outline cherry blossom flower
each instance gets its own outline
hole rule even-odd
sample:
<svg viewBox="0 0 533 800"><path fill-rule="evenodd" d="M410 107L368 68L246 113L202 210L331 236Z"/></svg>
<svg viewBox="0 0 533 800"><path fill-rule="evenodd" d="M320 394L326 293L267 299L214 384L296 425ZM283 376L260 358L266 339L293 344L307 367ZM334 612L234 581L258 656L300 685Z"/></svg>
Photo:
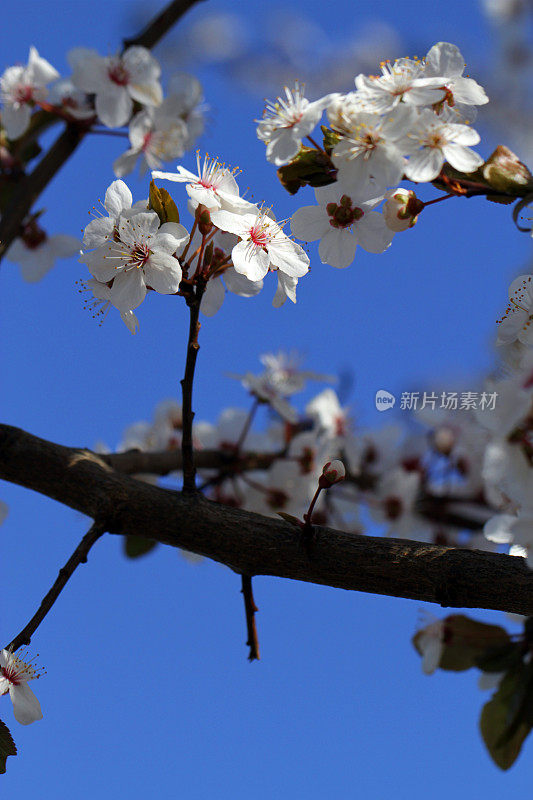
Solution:
<svg viewBox="0 0 533 800"><path fill-rule="evenodd" d="M59 78L59 73L44 58L40 57L36 48L32 46L30 49L28 62L26 66L13 66L6 69L0 79L0 97L3 103L2 116L2 125L9 139L18 139L28 127L33 106L46 98L48 93L45 85Z"/></svg>
<svg viewBox="0 0 533 800"><path fill-rule="evenodd" d="M239 190L235 177L236 170L231 171L217 160L206 155L202 167L200 163L200 156L198 152L197 157L197 164L198 174L196 175L180 165L177 168L177 173L170 173L158 171L152 171L153 180L161 179L186 183L186 190L191 202L191 209L196 209L200 203L210 210L251 211L255 206L239 196Z"/></svg>
<svg viewBox="0 0 533 800"><path fill-rule="evenodd" d="M69 258L80 253L81 241L67 234L58 234L49 236L38 224L34 218L25 224L21 237L14 240L6 252L6 258L10 261L18 264L24 280L31 283L38 282L53 268L57 259Z"/></svg>
<svg viewBox="0 0 533 800"><path fill-rule="evenodd" d="M442 80L438 77L429 77L424 69L424 65L418 60L406 58L400 58L391 65L389 61L381 64L382 76L367 76L360 74L355 79L355 83L358 90L360 99L365 106L369 106L368 110L380 113L386 113L402 102L416 106L428 106L438 102L444 98L445 92L442 88Z"/></svg>
<svg viewBox="0 0 533 800"><path fill-rule="evenodd" d="M371 210L384 198L381 196L370 199L368 193L362 193L350 186L344 178L333 184L315 189L315 196L319 205L300 207L291 218L291 233L306 242L320 239L319 254L321 261L335 267L344 268L353 262L357 245L371 253L381 253L390 245L393 235L382 214Z"/></svg>
<svg viewBox="0 0 533 800"><path fill-rule="evenodd" d="M56 82L50 89L48 98L48 102L52 105L60 108L70 116L75 119L89 119L95 116L96 112L85 92L77 89L69 79L63 79Z"/></svg>
<svg viewBox="0 0 533 800"><path fill-rule="evenodd" d="M175 113L182 119L186 126L187 134L185 141L185 151L190 150L199 136L203 133L205 125L205 118L208 108L204 101L203 90L200 81L192 75L184 72L172 75L168 87L168 96L162 105L172 107Z"/></svg>
<svg viewBox="0 0 533 800"><path fill-rule="evenodd" d="M292 241L283 231L281 227L271 218L269 210L263 210L256 214L246 213L241 215L221 210L211 212L211 221L222 230L237 235L241 241L232 248L232 261L237 272L246 276L249 280L256 281L263 279L270 268L276 268L293 278L301 277L307 273L309 266L309 258L301 246Z"/></svg>
<svg viewBox="0 0 533 800"><path fill-rule="evenodd" d="M348 115L343 115L342 127L334 130L342 137L333 150L333 161L339 172L339 179L344 179L348 185L363 189L374 180L376 187L376 194L388 187L397 185L403 176L405 164L400 142L405 143L406 131L410 130L418 112L407 104L401 104L385 117L378 113L356 110Z"/></svg>
<svg viewBox="0 0 533 800"><path fill-rule="evenodd" d="M172 254L189 239L186 229L178 223L166 223L159 228L159 218L155 212L138 212L130 218L121 216L116 227L115 237L95 250L80 257L80 261L86 263L93 276L102 283L113 281L109 298L110 302L122 312L130 311L138 307L144 299L148 286L161 294L172 294L178 291L182 273L178 259Z"/></svg>
<svg viewBox="0 0 533 800"><path fill-rule="evenodd" d="M484 163L484 159L467 146L480 142L479 134L469 126L448 121L445 117L436 115L431 111L424 111L413 123L400 145L404 147L406 152L413 152L405 169L405 174L410 180L418 182L433 181L439 174L446 159L452 167L462 172L471 173ZM411 150L409 151L409 142L411 142Z"/></svg>
<svg viewBox="0 0 533 800"><path fill-rule="evenodd" d="M4 648L0 653L0 694L9 694L12 701L15 719L22 725L27 725L44 717L38 700L28 685L28 681L39 678L41 673L29 662L24 661Z"/></svg>
<svg viewBox="0 0 533 800"><path fill-rule="evenodd" d="M317 432L332 441L339 440L347 435L350 426L349 411L347 407L341 407L337 393L331 388L326 388L312 399L305 407L305 412L306 416L314 420L317 428Z"/></svg>
<svg viewBox="0 0 533 800"><path fill-rule="evenodd" d="M162 90L158 79L161 71L158 63L147 48L139 46L131 46L122 55L102 57L94 50L83 48L75 48L68 53L68 60L73 70L72 81L76 87L88 93L96 95L95 102L96 111L100 120L105 126L113 128L125 125L131 117L134 101L149 106L159 105L162 101Z"/></svg>
<svg viewBox="0 0 533 800"><path fill-rule="evenodd" d="M146 170L161 167L163 162L180 157L184 154L187 135L187 128L182 119L171 113L165 103L155 108L148 108L134 116L129 125L129 136L131 147L121 156L113 162L113 169L118 178L133 171L137 161L141 155L140 171L142 175Z"/></svg>
<svg viewBox="0 0 533 800"><path fill-rule="evenodd" d="M446 103L453 108L457 103L471 107L487 103L489 99L484 90L476 81L470 78L462 77L465 66L464 58L459 50L455 45L445 42L439 42L432 47L425 58L424 75L429 78L437 77L447 89Z"/></svg>
<svg viewBox="0 0 533 800"><path fill-rule="evenodd" d="M113 166L116 176L122 176L132 171L139 156L141 156L141 174L147 169L156 169L161 167L163 162L180 157L192 147L197 137L202 133L204 126L204 110L202 86L197 79L186 73L179 73L170 80L169 94L159 106L146 108L134 117L129 126L130 149L114 162Z"/></svg>
<svg viewBox="0 0 533 800"><path fill-rule="evenodd" d="M508 344L517 340L526 345L533 345L533 327L531 323L533 316L533 283L531 275L520 275L512 282L509 288L509 304L504 315L498 322L498 333L497 344Z"/></svg>
<svg viewBox="0 0 533 800"><path fill-rule="evenodd" d="M304 87L296 82L294 90L285 87L285 98L279 97L273 102L268 102L264 111L262 120L258 120L257 134L258 138L266 143L267 147L266 154L267 160L278 167L289 162L297 155L304 137L308 136L321 118L324 109L331 100L331 94L314 102L309 102L304 96Z"/></svg>

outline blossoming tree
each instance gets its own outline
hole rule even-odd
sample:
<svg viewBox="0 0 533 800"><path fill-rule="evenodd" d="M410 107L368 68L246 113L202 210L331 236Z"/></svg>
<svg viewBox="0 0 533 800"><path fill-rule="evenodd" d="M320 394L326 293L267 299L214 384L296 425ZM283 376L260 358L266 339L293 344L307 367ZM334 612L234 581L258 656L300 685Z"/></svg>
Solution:
<svg viewBox="0 0 533 800"><path fill-rule="evenodd" d="M402 407L416 412L426 435L410 436L393 425L377 431L355 429L334 387L336 377L302 370L293 356L268 352L262 355L263 372L237 376L250 399L249 409L221 408L217 422L196 422L193 390L201 341L201 318L219 313L227 291L248 299L270 289L274 308L295 302L298 280L313 281L306 243L318 241L319 262L337 268L349 268L361 249L379 258L436 203L462 203L471 196L512 208L518 230L530 232L525 210L533 198L533 176L506 144L484 154L472 119L490 100L479 82L464 75L464 56L453 43L436 42L422 59L398 58L381 63L379 75L354 74L354 89L309 100L301 84L285 88L256 121L256 133L282 186L295 200L291 220L279 221L271 204L246 198L240 174L215 157L198 154L196 172L178 163L204 129L203 89L195 77L183 73L170 80L164 97L160 66L150 50L194 1L174 0L136 37L110 57L80 46L67 54L73 75L65 79L32 45L26 65L7 67L1 78L1 136L0 255L19 265L25 281L39 282L60 258L75 257L87 272L81 288L96 318L117 312L130 333L142 336L142 304L158 293L189 316L180 399L158 403L151 422L130 424L116 449L63 446L4 423L0 428L0 477L59 501L93 521L28 622L0 650L0 694L11 696L15 719L24 726L43 717L40 703L28 684L42 673L19 648L29 645L72 575L104 533L122 536L126 555L135 560L162 544L227 565L240 577L249 660L259 660L260 647L252 582L255 576L268 575L353 590L426 601L446 607L495 609L521 616L521 634L456 613L424 625L412 639L424 671L479 669L483 687L494 691L481 713L481 733L491 757L502 770L512 766L533 724L532 607L533 572L532 440L533 364L530 347L533 292L529 273L515 278L496 333L506 373L488 379L478 392L424 392L422 398L402 397ZM106 187L102 210L83 230L82 239L46 232L46 217L36 204L41 193L89 135L127 127L130 147L112 163L115 179ZM145 197L134 198L124 179L138 164L147 176ZM329 384L299 409L293 398L310 380ZM0 723L0 764L17 751L5 722ZM389 536L367 536L364 522L372 517ZM48 149L39 143L54 125L62 130ZM422 201L419 184L429 184L434 195ZM254 426L263 410L268 409L267 424Z"/></svg>

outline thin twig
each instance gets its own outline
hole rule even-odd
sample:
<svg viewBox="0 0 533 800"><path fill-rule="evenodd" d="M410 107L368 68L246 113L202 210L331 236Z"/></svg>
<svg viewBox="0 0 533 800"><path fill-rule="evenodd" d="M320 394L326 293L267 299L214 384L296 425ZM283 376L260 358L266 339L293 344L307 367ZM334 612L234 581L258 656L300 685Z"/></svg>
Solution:
<svg viewBox="0 0 533 800"><path fill-rule="evenodd" d="M94 522L62 569L60 569L56 580L49 591L43 599L37 611L20 633L13 639L6 648L14 652L23 645L29 645L33 634L50 610L79 564L86 563L89 551L96 542L105 533L105 529L101 524Z"/></svg>
<svg viewBox="0 0 533 800"><path fill-rule="evenodd" d="M259 644L255 619L255 614L258 610L254 600L252 586L252 576L243 574L241 576L242 592L244 600L247 631L247 640L246 644L249 648L248 661L260 660Z"/></svg>
<svg viewBox="0 0 533 800"><path fill-rule="evenodd" d="M200 0L172 0L161 12L158 16L154 18L138 36L123 41L124 49L136 45L151 49L164 35L190 8L196 4Z"/></svg>
<svg viewBox="0 0 533 800"><path fill-rule="evenodd" d="M235 448L236 452L240 452L250 428L252 422L259 405L259 401L258 398L255 398L244 425L238 440Z"/></svg>
<svg viewBox="0 0 533 800"><path fill-rule="evenodd" d="M193 425L194 413L192 409L192 398L194 375L197 356L199 349L198 336L201 325L199 321L199 313L201 301L205 288L205 281L199 280L195 290L187 299L190 312L190 319L186 361L184 377L181 381L182 393L182 448L183 470L183 492L194 492L196 488L195 478L196 472L194 464L192 429Z"/></svg>

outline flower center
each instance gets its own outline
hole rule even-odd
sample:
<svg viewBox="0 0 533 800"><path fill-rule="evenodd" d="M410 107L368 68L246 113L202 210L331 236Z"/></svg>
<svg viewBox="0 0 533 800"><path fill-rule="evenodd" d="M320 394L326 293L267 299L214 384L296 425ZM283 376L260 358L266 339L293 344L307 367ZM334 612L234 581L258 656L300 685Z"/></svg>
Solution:
<svg viewBox="0 0 533 800"><path fill-rule="evenodd" d="M151 253L149 247L145 244L136 244L132 250L130 255L129 264L131 268L143 268L149 259Z"/></svg>
<svg viewBox="0 0 533 800"><path fill-rule="evenodd" d="M266 248L270 241L270 238L267 231L266 226L261 224L261 222L257 222L250 230L249 235L252 242L256 247Z"/></svg>
<svg viewBox="0 0 533 800"><path fill-rule="evenodd" d="M33 99L33 86L19 85L15 91L15 102L22 104L26 103L30 103Z"/></svg>
<svg viewBox="0 0 533 800"><path fill-rule="evenodd" d="M121 61L117 60L111 64L108 70L108 75L110 80L114 83L120 86L124 86L128 85L130 76L128 72L124 66Z"/></svg>
<svg viewBox="0 0 533 800"><path fill-rule="evenodd" d="M343 229L349 227L355 222L361 219L364 215L364 211L360 208L356 207L352 207L352 199L346 195L342 195L339 205L333 202L326 205L326 210L330 218L329 221L331 226L338 229Z"/></svg>
<svg viewBox="0 0 533 800"><path fill-rule="evenodd" d="M23 230L22 237L21 237L26 247L31 250L37 249L47 238L47 234L43 229L39 227L36 221L32 220L25 225Z"/></svg>

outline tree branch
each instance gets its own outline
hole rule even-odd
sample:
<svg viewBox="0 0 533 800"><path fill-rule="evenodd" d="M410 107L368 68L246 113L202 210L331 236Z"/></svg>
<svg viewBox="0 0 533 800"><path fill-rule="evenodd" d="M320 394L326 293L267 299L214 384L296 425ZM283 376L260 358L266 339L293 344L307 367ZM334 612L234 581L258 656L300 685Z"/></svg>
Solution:
<svg viewBox="0 0 533 800"><path fill-rule="evenodd" d="M193 291L192 295L187 297L187 304L189 308L190 320L186 356L186 361L184 377L181 381L182 393L182 443L181 447L183 464L183 491L188 492L194 492L196 488L195 478L196 472L194 461L193 438L193 428L194 412L192 408L192 399L195 367L199 349L198 336L201 326L199 319L200 306L206 283L202 280ZM199 263L203 252L204 237L202 241L202 249L200 254Z"/></svg>
<svg viewBox="0 0 533 800"><path fill-rule="evenodd" d="M20 234L21 224L30 211L32 206L53 177L74 152L85 135L85 131L82 127L68 124L49 150L43 157L31 174L27 175L22 179L11 197L7 206L3 211L0 223L0 261L12 241Z"/></svg>
<svg viewBox="0 0 533 800"><path fill-rule="evenodd" d="M7 648L13 652L23 645L29 645L33 634L51 609L61 592L76 569L82 563L86 563L89 551L96 542L105 532L105 528L95 522L89 530L59 573L55 582L43 599L37 611L20 633L11 641Z"/></svg>
<svg viewBox="0 0 533 800"><path fill-rule="evenodd" d="M154 18L138 36L128 39L124 39L123 44L124 49L133 46L143 46L149 49L155 46L170 28L193 6L201 0L172 0L161 12L158 16Z"/></svg>
<svg viewBox="0 0 533 800"><path fill-rule="evenodd" d="M38 438L12 426L0 425L0 478L30 488L98 520L110 534L137 535L203 555L228 566L241 575L271 575L347 589L437 603L449 607L493 609L526 615L533 615L533 575L522 558L492 553L431 545L413 541L361 536L332 529L313 527L311 548L303 548L298 530L281 520L217 504L206 499L199 493L185 494L156 487L116 472L99 456L86 449L65 447Z"/></svg>
<svg viewBox="0 0 533 800"><path fill-rule="evenodd" d="M242 575L241 578L242 593L244 602L247 633L247 640L246 644L249 648L248 661L260 660L259 644L255 619L255 614L258 610L253 597L252 578L250 575Z"/></svg>

